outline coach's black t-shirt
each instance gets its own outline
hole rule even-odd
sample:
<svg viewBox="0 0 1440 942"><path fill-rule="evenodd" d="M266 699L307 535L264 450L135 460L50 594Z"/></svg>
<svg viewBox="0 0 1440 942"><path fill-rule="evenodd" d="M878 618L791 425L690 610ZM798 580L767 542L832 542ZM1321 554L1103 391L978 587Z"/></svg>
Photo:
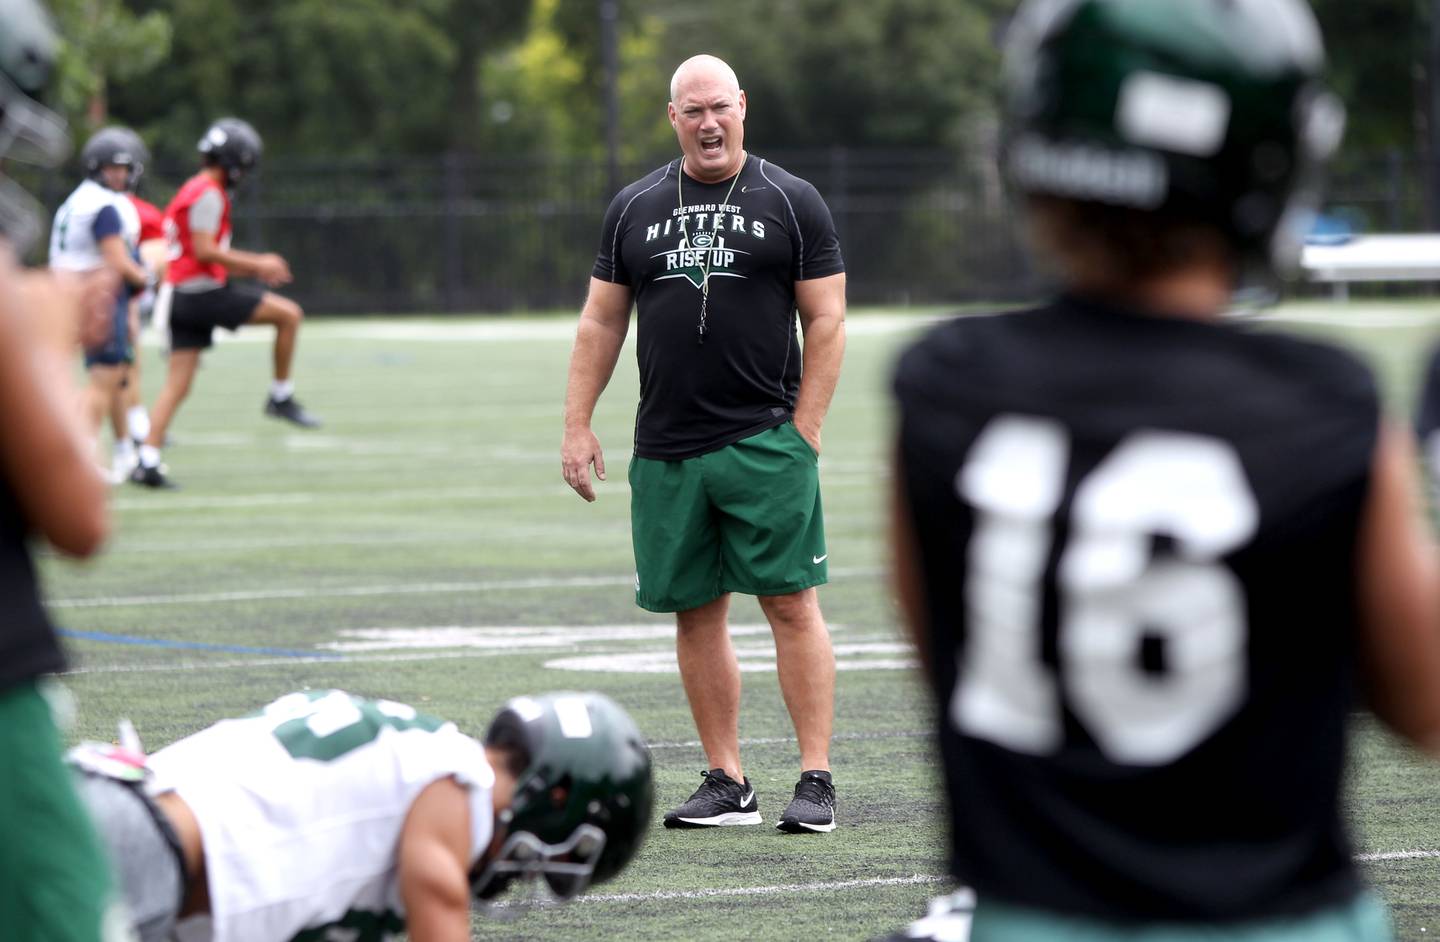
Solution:
<svg viewBox="0 0 1440 942"><path fill-rule="evenodd" d="M795 283L844 271L838 240L828 208L812 185L761 158L750 155L736 178L705 185L680 172L679 158L623 189L607 209L593 277L633 288L637 310L640 389L634 454L651 459L682 459L713 451L790 419L802 372L795 314ZM702 294L707 268L710 277L704 343L699 334Z"/></svg>
<svg viewBox="0 0 1440 942"><path fill-rule="evenodd" d="M1379 406L1371 375L1352 357L1328 346L1238 326L1145 316L1071 298L1039 310L945 322L906 351L895 374L902 478L917 539L951 817L953 873L985 898L1122 921L1223 921L1299 914L1350 900L1359 888L1338 804L1356 649L1356 542L1377 437Z"/></svg>
<svg viewBox="0 0 1440 942"><path fill-rule="evenodd" d="M0 621L0 693L17 684L64 668L64 660L56 637L41 603L36 577L26 541L28 530L18 505L7 483L0 478L0 598L4 613Z"/></svg>

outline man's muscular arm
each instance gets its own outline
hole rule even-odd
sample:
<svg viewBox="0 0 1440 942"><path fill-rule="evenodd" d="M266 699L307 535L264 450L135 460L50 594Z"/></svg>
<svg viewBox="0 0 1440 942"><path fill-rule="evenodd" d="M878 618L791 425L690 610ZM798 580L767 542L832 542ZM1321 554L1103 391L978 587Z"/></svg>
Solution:
<svg viewBox="0 0 1440 942"><path fill-rule="evenodd" d="M593 413L599 397L612 375L628 331L632 294L628 286L609 283L592 277L589 294L581 314L569 368L564 411L564 434L562 442L562 472L566 482L586 501L592 502L597 498L589 471L593 462L597 478L605 481L605 467L602 449L591 428Z"/></svg>
<svg viewBox="0 0 1440 942"><path fill-rule="evenodd" d="M826 277L795 282L796 302L804 341L801 380L794 416L795 426L818 454L821 446L821 427L838 382L845 345L844 317L846 304L844 272Z"/></svg>

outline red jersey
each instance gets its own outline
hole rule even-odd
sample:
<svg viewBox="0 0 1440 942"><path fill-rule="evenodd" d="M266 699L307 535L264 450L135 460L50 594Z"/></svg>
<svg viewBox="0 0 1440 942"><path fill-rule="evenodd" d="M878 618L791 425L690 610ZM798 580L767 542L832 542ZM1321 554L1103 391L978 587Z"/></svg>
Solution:
<svg viewBox="0 0 1440 942"><path fill-rule="evenodd" d="M202 264L195 257L190 225L190 208L209 191L214 190L220 195L223 207L219 228L215 234L216 244L222 248L229 248L231 233L231 204L225 189L203 170L185 183L167 207L165 214L166 235L170 243L170 262L166 277L167 282L177 285L196 278L208 277L221 284L226 283L228 274L224 266L217 263Z"/></svg>
<svg viewBox="0 0 1440 942"><path fill-rule="evenodd" d="M140 221L139 243L143 243L151 240L164 238L164 213L156 206L132 193L128 195L138 214Z"/></svg>

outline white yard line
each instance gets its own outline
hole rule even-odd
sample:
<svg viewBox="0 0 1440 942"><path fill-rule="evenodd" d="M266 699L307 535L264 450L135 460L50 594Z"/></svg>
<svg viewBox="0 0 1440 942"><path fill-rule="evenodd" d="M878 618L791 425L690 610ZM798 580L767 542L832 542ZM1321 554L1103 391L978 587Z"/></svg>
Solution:
<svg viewBox="0 0 1440 942"><path fill-rule="evenodd" d="M1364 853L1355 855L1354 860L1361 862L1374 862L1404 860L1429 859L1440 858L1440 851L1434 850L1406 850L1403 851Z"/></svg>
<svg viewBox="0 0 1440 942"><path fill-rule="evenodd" d="M415 583L365 586L307 587L154 595L80 597L48 600L47 605L53 609L81 609L154 606L293 599L371 597L395 595L446 594L511 590L589 588L634 584L634 574L555 578L544 577L445 583ZM830 570L831 578L867 578L881 575L886 571L879 567L837 567Z"/></svg>
<svg viewBox="0 0 1440 942"><path fill-rule="evenodd" d="M576 901L590 903L626 902L639 902L727 897L743 897L822 892L888 886L936 884L954 882L951 877L941 875L915 874L911 876L857 879L841 881L742 887L712 888L684 891L661 891L642 893L586 894L577 897Z"/></svg>
<svg viewBox="0 0 1440 942"><path fill-rule="evenodd" d="M589 903L636 902L653 902L673 900L692 900L731 897L746 897L828 892L879 887L925 885L954 883L953 878L946 875L914 874L902 877L885 877L800 884L783 884L689 890L661 891L640 893L585 894L576 898L576 902ZM1403 851L1387 854L1359 854L1355 859L1362 862L1368 861L1440 857L1440 851Z"/></svg>

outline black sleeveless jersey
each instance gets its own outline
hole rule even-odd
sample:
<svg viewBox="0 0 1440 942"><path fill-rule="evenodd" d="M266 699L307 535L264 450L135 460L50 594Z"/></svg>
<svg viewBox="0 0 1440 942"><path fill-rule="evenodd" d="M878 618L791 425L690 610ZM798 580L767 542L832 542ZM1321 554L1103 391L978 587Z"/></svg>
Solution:
<svg viewBox="0 0 1440 942"><path fill-rule="evenodd" d="M837 274L845 269L831 215L813 185L752 154L736 178L708 185L679 172L679 158L620 191L607 210L593 276L598 279L632 287L636 303L640 398L636 421L634 454L651 459L682 459L714 451L791 418L801 374L801 352L796 333L794 282ZM704 342L700 343L702 293L708 280Z"/></svg>
<svg viewBox="0 0 1440 942"><path fill-rule="evenodd" d="M1359 887L1338 805L1356 648L1356 536L1377 437L1379 404L1371 375L1352 357L1324 345L1234 325L1150 317L1069 298L1035 311L945 322L907 350L898 364L899 464L921 556L928 635L951 817L953 874L986 898L1121 921L1222 921L1300 913L1350 899Z"/></svg>
<svg viewBox="0 0 1440 942"><path fill-rule="evenodd" d="M0 597L3 601L4 615L0 622L0 691L4 691L21 682L63 669L64 663L58 641L41 603L36 577L26 540L28 530L18 505L7 483L0 478Z"/></svg>

